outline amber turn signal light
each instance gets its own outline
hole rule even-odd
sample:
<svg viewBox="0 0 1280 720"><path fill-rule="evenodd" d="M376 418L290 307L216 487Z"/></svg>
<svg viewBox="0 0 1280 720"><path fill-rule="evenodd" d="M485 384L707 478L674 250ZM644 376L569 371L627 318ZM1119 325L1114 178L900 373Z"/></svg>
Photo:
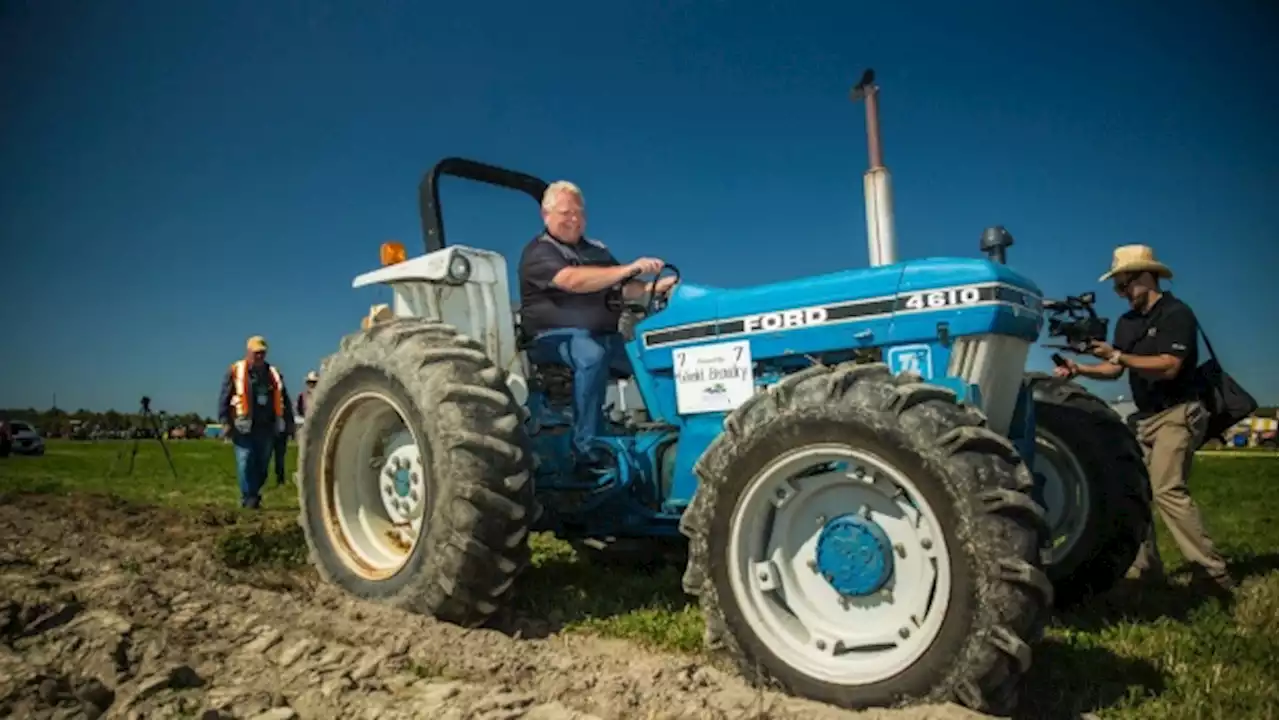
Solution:
<svg viewBox="0 0 1280 720"><path fill-rule="evenodd" d="M406 251L404 245L397 241L387 241L382 244L380 248L380 258L382 266L389 266L406 261Z"/></svg>

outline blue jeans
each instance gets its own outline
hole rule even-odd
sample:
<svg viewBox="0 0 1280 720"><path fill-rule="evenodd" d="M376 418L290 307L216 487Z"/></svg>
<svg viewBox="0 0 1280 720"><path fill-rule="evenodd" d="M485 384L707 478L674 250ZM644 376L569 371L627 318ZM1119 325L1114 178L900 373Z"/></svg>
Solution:
<svg viewBox="0 0 1280 720"><path fill-rule="evenodd" d="M574 417L573 440L574 451L580 460L591 459L590 441L603 431L603 407L611 368L626 374L632 374L632 369L625 352L625 340L620 333L596 333L575 327L545 331L536 336L528 352L532 363L561 363L573 369L573 395Z"/></svg>
<svg viewBox="0 0 1280 720"><path fill-rule="evenodd" d="M237 433L232 438L235 454L242 507L257 507L260 502L260 491L267 478L269 460L275 441L274 433L252 432L244 434Z"/></svg>

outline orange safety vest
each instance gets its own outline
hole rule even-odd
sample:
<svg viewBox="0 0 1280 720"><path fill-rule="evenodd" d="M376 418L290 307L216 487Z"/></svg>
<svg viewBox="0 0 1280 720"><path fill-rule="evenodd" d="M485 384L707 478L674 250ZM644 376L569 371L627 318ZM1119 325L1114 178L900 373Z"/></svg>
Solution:
<svg viewBox="0 0 1280 720"><path fill-rule="evenodd" d="M231 365L231 371L233 382L233 391L231 401L238 418L246 418L250 416L253 401L248 397L251 391L248 374L248 363L242 359ZM272 407L277 418L283 417L284 407L282 392L282 381L277 369L273 366L269 366L272 388Z"/></svg>

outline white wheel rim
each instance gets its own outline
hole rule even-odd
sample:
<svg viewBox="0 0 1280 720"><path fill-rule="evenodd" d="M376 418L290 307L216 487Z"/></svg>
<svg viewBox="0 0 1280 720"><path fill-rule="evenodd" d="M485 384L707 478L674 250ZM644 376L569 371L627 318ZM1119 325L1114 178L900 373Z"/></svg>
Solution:
<svg viewBox="0 0 1280 720"><path fill-rule="evenodd" d="M749 482L731 518L728 548L730 587L747 625L779 659L797 671L823 682L846 685L863 685L878 682L902 672L918 660L938 637L949 602L952 578L947 544L940 522L916 486L888 462L869 452L834 443L798 448L774 460ZM839 518L847 518L865 511L865 522L879 527L889 542L888 561L892 575L878 591L844 596L823 576L817 553L820 535ZM797 473L831 462L834 469L798 478Z"/></svg>
<svg viewBox="0 0 1280 720"><path fill-rule="evenodd" d="M1084 470L1066 443L1049 431L1038 427L1037 432L1034 471L1042 476L1042 498L1046 512L1046 520L1051 530L1050 545L1042 552L1044 561L1049 564L1059 563L1079 542L1085 528L1090 500L1090 493Z"/></svg>
<svg viewBox="0 0 1280 720"><path fill-rule="evenodd" d="M404 565L421 535L427 501L428 470L419 453L416 431L405 424L407 414L396 400L376 391L365 391L347 398L335 412L326 433L320 478L326 525L338 555L349 569L368 579L383 579L392 575Z"/></svg>

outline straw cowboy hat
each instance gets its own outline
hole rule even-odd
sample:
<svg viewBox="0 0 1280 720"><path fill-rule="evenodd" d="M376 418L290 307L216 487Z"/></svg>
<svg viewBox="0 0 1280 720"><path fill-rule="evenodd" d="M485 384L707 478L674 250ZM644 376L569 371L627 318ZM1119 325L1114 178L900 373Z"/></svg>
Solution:
<svg viewBox="0 0 1280 720"><path fill-rule="evenodd" d="M1117 247L1114 251L1110 270L1099 278L1099 282L1103 282L1120 273L1150 272L1158 277L1170 279L1174 276L1170 268L1156 259L1152 248L1144 245L1135 244Z"/></svg>
<svg viewBox="0 0 1280 720"><path fill-rule="evenodd" d="M247 350L254 352L266 351L268 347L265 340L262 336L256 335L249 338L246 344Z"/></svg>

